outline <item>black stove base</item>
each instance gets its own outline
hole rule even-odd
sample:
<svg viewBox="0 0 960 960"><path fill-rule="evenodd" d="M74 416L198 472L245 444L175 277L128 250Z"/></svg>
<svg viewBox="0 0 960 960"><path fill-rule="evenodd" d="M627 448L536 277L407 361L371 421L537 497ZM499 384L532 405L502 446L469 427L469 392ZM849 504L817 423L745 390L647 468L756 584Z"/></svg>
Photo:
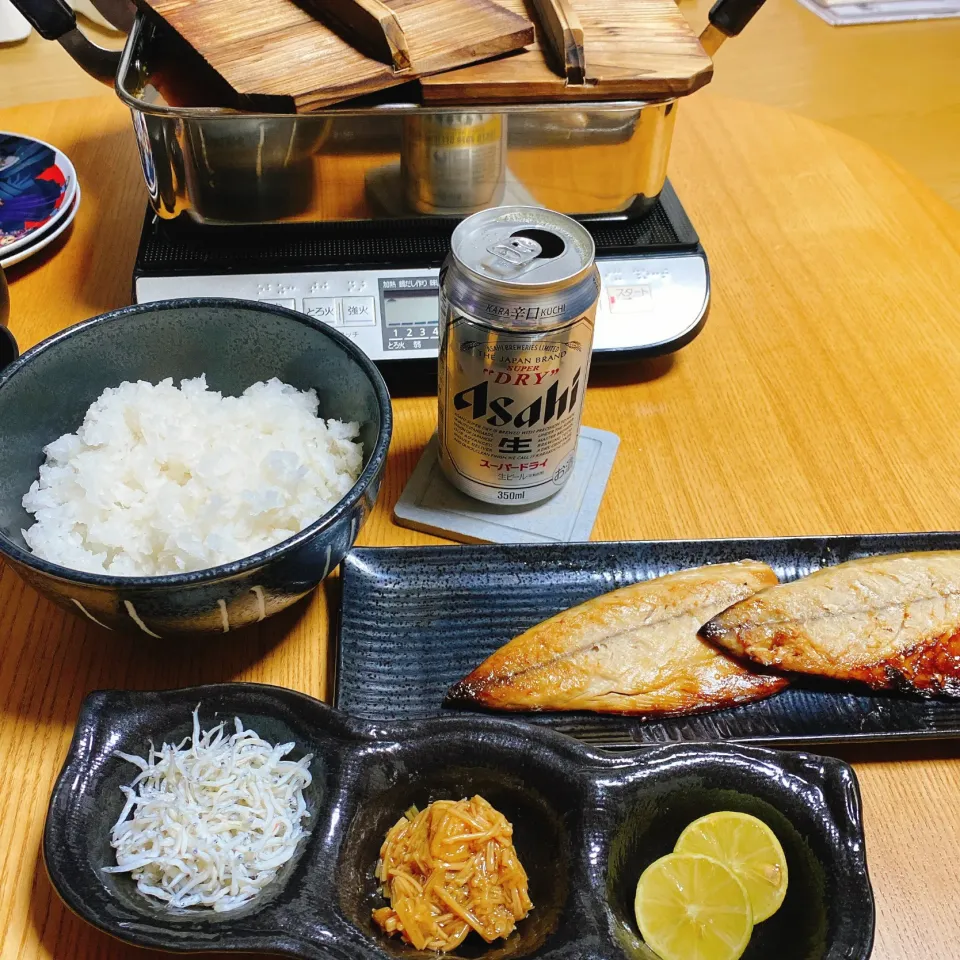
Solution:
<svg viewBox="0 0 960 960"><path fill-rule="evenodd" d="M136 261L135 276L286 272L308 268L329 269L385 264L397 267L438 266L446 255L453 230L460 221L454 218L391 219L302 224L297 223L244 226L202 226L187 220L164 221L148 210ZM644 215L615 218L580 218L595 239L598 257L689 251L699 248L699 239L669 181L656 201Z"/></svg>

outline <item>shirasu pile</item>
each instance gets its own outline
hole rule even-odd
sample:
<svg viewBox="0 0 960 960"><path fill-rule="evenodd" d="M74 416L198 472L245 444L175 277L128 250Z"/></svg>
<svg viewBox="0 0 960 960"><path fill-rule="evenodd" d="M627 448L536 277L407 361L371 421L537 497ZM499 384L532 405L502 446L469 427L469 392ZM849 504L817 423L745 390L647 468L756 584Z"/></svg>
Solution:
<svg viewBox="0 0 960 960"><path fill-rule="evenodd" d="M304 832L300 821L309 816L302 792L312 781L309 755L297 761L283 759L296 747L294 743L271 745L235 718L235 732L228 735L224 722L202 733L197 710L193 711L193 734L177 745L164 743L158 751L151 742L147 759L118 752L119 756L142 770L130 785L120 787L127 801L112 831L111 844L116 852L117 866L104 868L109 873L130 872L142 894L162 900L171 908L207 907L219 912L233 910L249 902L274 880L280 867L291 858Z"/></svg>

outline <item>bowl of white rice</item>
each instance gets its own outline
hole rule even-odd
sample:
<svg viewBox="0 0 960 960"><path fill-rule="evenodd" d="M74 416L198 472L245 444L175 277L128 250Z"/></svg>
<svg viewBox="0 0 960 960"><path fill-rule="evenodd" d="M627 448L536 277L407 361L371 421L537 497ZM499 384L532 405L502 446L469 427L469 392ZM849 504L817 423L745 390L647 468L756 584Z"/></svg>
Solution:
<svg viewBox="0 0 960 960"><path fill-rule="evenodd" d="M273 305L231 300L169 300L126 308L71 326L33 348L0 373L0 553L27 582L54 601L101 627L160 638L181 634L226 633L265 619L302 597L333 571L353 544L376 499L390 441L392 418L389 394L379 371L353 342L319 320Z"/></svg>

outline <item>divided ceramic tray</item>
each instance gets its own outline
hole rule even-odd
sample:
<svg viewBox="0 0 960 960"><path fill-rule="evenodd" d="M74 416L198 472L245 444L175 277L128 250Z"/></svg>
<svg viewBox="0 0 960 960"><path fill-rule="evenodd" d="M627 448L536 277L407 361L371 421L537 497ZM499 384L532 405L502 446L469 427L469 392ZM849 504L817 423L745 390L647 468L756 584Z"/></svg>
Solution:
<svg viewBox="0 0 960 960"><path fill-rule="evenodd" d="M873 942L874 906L865 860L859 791L852 768L835 759L730 745L673 744L624 755L602 753L545 729L496 718L459 717L408 724L369 723L349 718L301 693L254 684L225 684L156 693L120 691L94 693L85 698L68 756L53 793L44 834L44 857L54 886L70 908L97 927L129 943L175 951L263 951L319 960L358 960L436 957L382 936L371 920L371 908L383 905L373 872L384 835L410 805L482 794L512 822L518 854L528 873L534 910L508 939L488 946L472 937L449 957L536 958L543 960L651 960L652 955L639 938L631 912L637 878L647 865L670 850L683 827L694 818L718 809L743 810L763 819L777 833L786 853L790 881L782 909L756 928L743 960L868 960ZM191 711L199 702L201 727L235 716L273 743L295 741L294 759L312 752L313 783L306 792L309 834L275 881L255 901L232 913L169 912L139 894L129 876L102 872L115 861L107 838L124 802L119 788L138 772L115 752L142 754L148 743L177 742L191 731Z"/></svg>
<svg viewBox="0 0 960 960"><path fill-rule="evenodd" d="M782 580L793 580L825 565L869 555L935 549L960 549L960 532L773 539L619 542L548 545L357 549L344 560L335 706L351 714L377 720L407 720L455 713L441 706L447 689L513 636L559 611L620 586L699 565L751 558L768 563ZM960 700L928 699L902 694L872 693L860 687L804 680L767 700L689 717L653 720L587 713L510 714L612 749L657 742L719 740L773 744L803 744L960 736Z"/></svg>

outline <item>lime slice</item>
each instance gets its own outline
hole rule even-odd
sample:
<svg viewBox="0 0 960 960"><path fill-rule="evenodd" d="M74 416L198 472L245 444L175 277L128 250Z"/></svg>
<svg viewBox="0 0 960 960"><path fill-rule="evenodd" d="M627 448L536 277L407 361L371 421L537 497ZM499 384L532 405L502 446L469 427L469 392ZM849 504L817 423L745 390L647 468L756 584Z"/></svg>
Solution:
<svg viewBox="0 0 960 960"><path fill-rule="evenodd" d="M638 881L635 903L636 919L645 942L664 960L738 960L748 945L754 925L748 894L734 873L718 861L705 856L673 853L656 861L645 870Z"/></svg>
<svg viewBox="0 0 960 960"><path fill-rule="evenodd" d="M759 923L773 915L780 907L787 891L788 879L787 861L782 846L773 831L762 821L747 814L722 810L705 816L688 825L677 841L674 852L708 856L721 862L734 872L743 884L749 897L755 923Z"/></svg>

